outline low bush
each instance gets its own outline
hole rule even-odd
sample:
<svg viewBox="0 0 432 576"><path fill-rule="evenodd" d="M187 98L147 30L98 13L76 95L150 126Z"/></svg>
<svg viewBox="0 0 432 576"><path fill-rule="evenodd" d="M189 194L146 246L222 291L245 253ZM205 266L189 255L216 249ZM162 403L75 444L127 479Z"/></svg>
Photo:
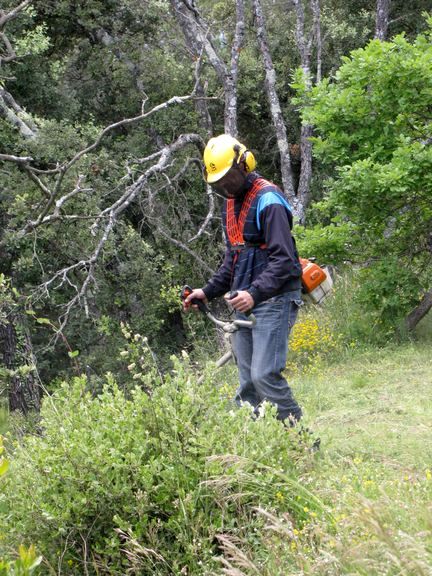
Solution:
<svg viewBox="0 0 432 576"><path fill-rule="evenodd" d="M27 549L21 545L18 551L18 557L14 560L10 560L4 557L0 557L0 576L30 576L41 563L41 557L36 555L36 551L33 545ZM9 467L9 461L5 458L4 453L3 437L0 435L0 480L6 473ZM0 537L2 537L1 532Z"/></svg>
<svg viewBox="0 0 432 576"><path fill-rule="evenodd" d="M338 353L341 344L339 335L334 332L330 321L317 313L317 308L303 312L291 331L289 343L289 352L288 361L286 367L291 373L313 373L319 369L323 360L329 360L333 355Z"/></svg>
<svg viewBox="0 0 432 576"><path fill-rule="evenodd" d="M305 310L299 319L300 324L305 317L315 319L319 327L318 333L320 346L326 354L355 347L382 346L391 342L400 341L404 336L403 331L396 329L395 311L393 309L393 316L391 322L386 320L381 309L373 305L372 299L364 296L369 294L369 284L365 283L365 278L370 272L369 268L356 269L348 267L335 274L333 292L318 306L306 306ZM399 319L398 328L400 328L401 320Z"/></svg>
<svg viewBox="0 0 432 576"><path fill-rule="evenodd" d="M307 442L295 429L285 429L276 419L273 407L268 406L261 417L254 421L248 408L237 409L214 382L210 365L204 382L199 386L186 358L176 362L171 375L159 375L144 339L127 334L130 343L121 355L129 362L130 387L120 391L113 376L108 374L103 392L95 397L87 388L86 377L78 377L71 383L64 383L52 397L46 398L42 410L39 435L28 436L13 448L9 472L6 476L0 522L4 525L5 545L15 547L22 542L35 544L53 573L71 574L214 574L220 564L216 557L221 553L220 536L246 539L252 547L259 547L263 520L257 508L289 514L299 529L312 513L323 514L321 503L301 484L301 473L310 462Z"/></svg>
<svg viewBox="0 0 432 576"><path fill-rule="evenodd" d="M24 546L19 546L18 558L14 560L7 560L3 558L0 558L0 576L30 576L35 573L42 560L41 556L37 556L34 546L30 546L27 550Z"/></svg>

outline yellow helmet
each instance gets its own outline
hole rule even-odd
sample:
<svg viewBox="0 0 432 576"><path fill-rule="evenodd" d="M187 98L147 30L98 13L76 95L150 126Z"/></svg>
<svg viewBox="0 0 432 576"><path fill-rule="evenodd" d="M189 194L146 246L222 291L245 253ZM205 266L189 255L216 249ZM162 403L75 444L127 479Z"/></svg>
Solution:
<svg viewBox="0 0 432 576"><path fill-rule="evenodd" d="M250 172L254 170L256 166L256 162L253 154L241 143L233 137L227 134L222 134L209 140L204 151L203 157L205 169L205 180L209 183L214 183L223 177L236 161L238 165L241 161L245 162L246 171Z"/></svg>

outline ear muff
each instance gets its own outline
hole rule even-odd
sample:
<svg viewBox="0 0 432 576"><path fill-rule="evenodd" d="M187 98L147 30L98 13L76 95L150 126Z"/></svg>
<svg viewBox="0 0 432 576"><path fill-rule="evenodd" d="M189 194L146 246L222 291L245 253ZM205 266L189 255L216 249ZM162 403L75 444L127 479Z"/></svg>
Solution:
<svg viewBox="0 0 432 576"><path fill-rule="evenodd" d="M233 148L236 155L234 161L238 164L244 162L247 173L254 171L256 167L256 161L254 156L252 152L245 147L236 144Z"/></svg>
<svg viewBox="0 0 432 576"><path fill-rule="evenodd" d="M241 157L241 161L243 161L245 165L246 170L248 173L254 171L256 167L256 161L254 156L252 152L251 151L246 149L243 153Z"/></svg>

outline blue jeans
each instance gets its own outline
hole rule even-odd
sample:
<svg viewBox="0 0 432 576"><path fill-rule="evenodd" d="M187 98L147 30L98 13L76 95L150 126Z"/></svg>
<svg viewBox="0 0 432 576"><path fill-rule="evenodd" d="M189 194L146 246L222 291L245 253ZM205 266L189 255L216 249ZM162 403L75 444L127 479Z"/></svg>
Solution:
<svg viewBox="0 0 432 576"><path fill-rule="evenodd" d="M252 329L246 328L240 328L234 335L234 349L238 366L240 383L235 399L239 405L246 401L253 406L256 413L260 404L266 400L277 406L278 419L300 420L302 413L301 409L296 401L288 384L281 372L285 367L288 348L288 336L296 320L298 310L302 303L300 290L295 290L274 297L257 305L253 310L257 323ZM246 319L243 314L237 313L238 318Z"/></svg>

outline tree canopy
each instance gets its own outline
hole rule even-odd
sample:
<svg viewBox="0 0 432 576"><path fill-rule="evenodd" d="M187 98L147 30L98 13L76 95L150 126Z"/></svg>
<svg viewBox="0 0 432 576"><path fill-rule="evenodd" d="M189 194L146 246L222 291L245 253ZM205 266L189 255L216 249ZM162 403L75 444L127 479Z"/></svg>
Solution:
<svg viewBox="0 0 432 576"><path fill-rule="evenodd" d="M378 316L387 318L391 329L430 293L427 270L430 265L430 188L427 177L430 158L430 37L422 11L428 7L426 0L406 4L395 0L380 13L372 0L293 0L285 4L263 1L190 2L175 0L100 2L5 0L0 11L0 304L0 338L6 372L19 390L24 378L37 378L46 383L71 372L90 370L96 374L114 368L121 335L120 322L128 322L136 332L147 334L163 367L172 353L187 345L185 325L178 306L178 287L186 281L201 286L218 265L223 245L219 216L219 201L201 179L201 152L207 137L227 129L237 134L257 154L259 171L283 186L304 229L297 228L304 256L318 256L325 263L355 262L363 266L365 302L375 303ZM378 14L384 14L379 34L405 33L387 42L376 40ZM312 162L312 141L318 156Z"/></svg>
<svg viewBox="0 0 432 576"><path fill-rule="evenodd" d="M354 249L350 258L369 265L363 270L367 279L363 303L378 307L390 323L402 317L414 307L422 296L431 289L430 280L432 229L432 189L430 175L432 156L431 142L432 70L432 51L429 32L418 36L412 43L402 34L387 42L373 40L364 48L353 51L344 61L332 80L327 79L311 91L304 116L307 121L315 125L318 135L314 140L316 154L326 163L333 163L336 169L327 201L339 215L352 223Z"/></svg>

